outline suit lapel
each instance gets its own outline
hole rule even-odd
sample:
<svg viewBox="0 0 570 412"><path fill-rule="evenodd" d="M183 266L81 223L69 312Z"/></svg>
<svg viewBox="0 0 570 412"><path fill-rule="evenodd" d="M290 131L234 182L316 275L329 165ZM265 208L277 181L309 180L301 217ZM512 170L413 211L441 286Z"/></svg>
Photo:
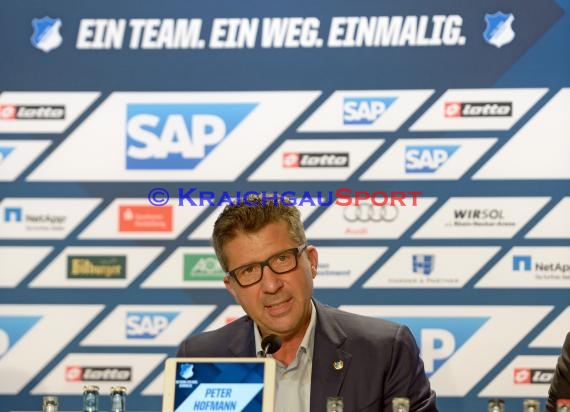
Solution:
<svg viewBox="0 0 570 412"><path fill-rule="evenodd" d="M255 340L253 330L253 321L247 316L236 320L235 322L241 322L240 327L235 330L233 335L228 339L228 349L232 356L241 357L256 357L255 348Z"/></svg>
<svg viewBox="0 0 570 412"><path fill-rule="evenodd" d="M318 302L314 301L317 312L317 319L313 355L311 386L311 411L323 410L326 404L326 398L330 396L339 396L341 387L349 367L352 355L342 349L344 343L347 337L329 308L322 305Z"/></svg>

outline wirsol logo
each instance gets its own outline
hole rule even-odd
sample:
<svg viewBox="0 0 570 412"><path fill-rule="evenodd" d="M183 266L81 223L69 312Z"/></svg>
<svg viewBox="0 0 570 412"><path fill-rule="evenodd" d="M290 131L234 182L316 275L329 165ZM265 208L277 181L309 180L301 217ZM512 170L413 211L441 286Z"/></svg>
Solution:
<svg viewBox="0 0 570 412"><path fill-rule="evenodd" d="M119 256L67 256L67 275L68 279L90 278L103 278L107 279L111 278L122 279L126 279L126 256L123 255Z"/></svg>

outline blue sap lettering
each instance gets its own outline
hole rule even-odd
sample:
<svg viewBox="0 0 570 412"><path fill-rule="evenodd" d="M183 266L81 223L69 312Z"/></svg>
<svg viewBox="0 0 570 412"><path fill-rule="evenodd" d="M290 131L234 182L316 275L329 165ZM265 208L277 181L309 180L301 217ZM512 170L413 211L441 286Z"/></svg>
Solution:
<svg viewBox="0 0 570 412"><path fill-rule="evenodd" d="M452 333L444 329L430 329L426 328L421 330L420 345L421 345L422 355L425 365L425 369L426 373L430 374L434 372L436 368L436 362L440 362L450 357L454 353L456 346L454 337Z"/></svg>
<svg viewBox="0 0 570 412"><path fill-rule="evenodd" d="M438 170L451 156L457 149L459 145L448 146L406 146L405 153L405 165L407 173L432 173Z"/></svg>
<svg viewBox="0 0 570 412"><path fill-rule="evenodd" d="M161 332L167 328L170 323L177 315L177 313L151 314L145 313L135 314L137 313L128 313L126 320L126 334L128 338L143 338L148 339L157 337Z"/></svg>
<svg viewBox="0 0 570 412"><path fill-rule="evenodd" d="M255 108L256 104L248 103L230 103L226 104L127 104L127 110L126 163L127 169L193 169L217 146L222 143L239 123Z"/></svg>
<svg viewBox="0 0 570 412"><path fill-rule="evenodd" d="M138 143L142 144L142 147L132 145L127 148L127 155L132 158L139 159L147 159L156 156L160 156L161 150L158 137L153 133L144 129L144 126L148 126L153 128L157 126L160 120L157 116L147 115L139 115L134 117L128 122L127 129L128 135ZM167 156L165 152L164 157Z"/></svg>
<svg viewBox="0 0 570 412"><path fill-rule="evenodd" d="M488 321L489 317L466 317L386 317L386 319L408 326L421 349L421 354L424 361L426 373L429 376L440 368L466 342Z"/></svg>
<svg viewBox="0 0 570 412"><path fill-rule="evenodd" d="M170 153L178 153L185 159L205 157L205 145L215 145L223 139L226 133L226 129L223 119L216 116L204 115L196 115L191 118L191 124L192 134L189 133L184 117L178 114L173 114L166 118L162 132L158 135L159 129L155 133L143 127L157 129L160 120L157 116L145 115L139 115L132 118L128 124L128 131L130 138L143 145L143 148L132 145L128 147L128 156L138 159L166 159Z"/></svg>
<svg viewBox="0 0 570 412"><path fill-rule="evenodd" d="M395 97L359 97L347 97L344 98L343 107L344 114L343 118L344 124L365 124L370 125L380 118L396 99Z"/></svg>

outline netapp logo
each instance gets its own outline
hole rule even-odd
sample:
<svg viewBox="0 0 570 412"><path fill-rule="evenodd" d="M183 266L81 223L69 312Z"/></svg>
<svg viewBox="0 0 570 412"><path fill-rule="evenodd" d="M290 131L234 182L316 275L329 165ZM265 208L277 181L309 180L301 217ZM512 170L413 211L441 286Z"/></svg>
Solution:
<svg viewBox="0 0 570 412"><path fill-rule="evenodd" d="M0 105L0 120L60 120L65 119L65 106L59 105L58 106L52 105Z"/></svg>
<svg viewBox="0 0 570 412"><path fill-rule="evenodd" d="M512 114L512 102L445 102L444 112L445 118L470 117L510 117Z"/></svg>
<svg viewBox="0 0 570 412"><path fill-rule="evenodd" d="M132 374L132 367L96 367L74 366L67 366L65 373L65 380L70 382L85 381L130 381Z"/></svg>
<svg viewBox="0 0 570 412"><path fill-rule="evenodd" d="M514 368L514 384L550 384L554 374L554 369L542 369L520 368Z"/></svg>
<svg viewBox="0 0 570 412"><path fill-rule="evenodd" d="M311 153L289 152L285 152L283 155L283 167L286 168L311 167L349 167L349 153Z"/></svg>

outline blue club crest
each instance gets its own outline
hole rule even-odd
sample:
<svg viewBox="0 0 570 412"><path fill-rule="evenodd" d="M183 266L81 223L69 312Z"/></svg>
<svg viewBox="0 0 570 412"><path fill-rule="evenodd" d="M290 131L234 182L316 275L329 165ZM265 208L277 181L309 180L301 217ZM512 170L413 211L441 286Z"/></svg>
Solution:
<svg viewBox="0 0 570 412"><path fill-rule="evenodd" d="M514 15L511 13L506 14L499 11L493 14L485 14L485 21L487 26L483 34L483 36L486 42L499 48L511 42L515 38L515 33L512 28L512 23L514 20Z"/></svg>
<svg viewBox="0 0 570 412"><path fill-rule="evenodd" d="M192 364L184 364L180 365L180 376L185 379L190 379L193 375L194 374L193 369L194 365Z"/></svg>
<svg viewBox="0 0 570 412"><path fill-rule="evenodd" d="M62 42L62 37L59 31L61 27L62 23L60 19L53 19L46 16L40 19L32 19L32 26L34 30L31 38L31 42L33 46L47 53L48 52L60 46Z"/></svg>

